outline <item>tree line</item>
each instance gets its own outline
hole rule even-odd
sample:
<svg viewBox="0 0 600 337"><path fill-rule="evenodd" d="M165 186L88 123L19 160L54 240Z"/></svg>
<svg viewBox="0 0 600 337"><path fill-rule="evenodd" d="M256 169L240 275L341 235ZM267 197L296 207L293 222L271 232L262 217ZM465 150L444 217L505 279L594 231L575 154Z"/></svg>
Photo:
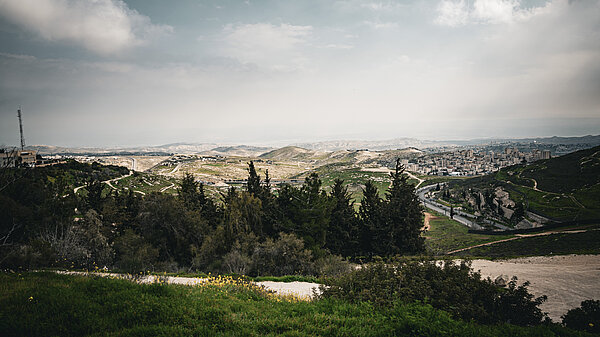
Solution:
<svg viewBox="0 0 600 337"><path fill-rule="evenodd" d="M301 186L283 185L276 189L272 186L268 172L261 178L257 173L253 163L249 161L247 185L241 189L230 188L211 197L203 185L188 174L182 179L176 195L153 193L143 196L131 192L106 191L104 184L92 175L86 186L86 196L75 195L67 181L80 174L78 167L59 170L32 169L0 192L1 205L0 220L0 267L17 267L66 266L80 268L107 268L129 271L153 270L168 271L190 270L264 275L303 274L330 274L344 268L346 259L370 260L375 256L392 256L424 252L424 243L421 234L422 210L413 185L409 184L399 161L391 175L391 184L384 195L380 195L372 181L367 181L363 189L363 198L357 209L343 181L338 178L327 192L317 174L311 172ZM4 172L0 179L11 180L19 171ZM95 170L103 171L96 165Z"/></svg>

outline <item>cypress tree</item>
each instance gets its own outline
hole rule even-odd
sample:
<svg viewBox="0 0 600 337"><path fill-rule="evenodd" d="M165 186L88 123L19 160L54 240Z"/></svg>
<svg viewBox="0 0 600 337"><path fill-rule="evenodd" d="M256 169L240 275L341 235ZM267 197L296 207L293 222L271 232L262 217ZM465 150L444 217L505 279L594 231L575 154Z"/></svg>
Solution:
<svg viewBox="0 0 600 337"><path fill-rule="evenodd" d="M392 183L386 195L383 218L385 222L383 229L386 229L388 234L380 238L385 245L388 255L423 252L424 248L424 240L421 236L422 222L422 208L413 184L408 183L408 176L404 175L404 168L397 158L395 172L391 173Z"/></svg>
<svg viewBox="0 0 600 337"><path fill-rule="evenodd" d="M346 186L343 185L343 180L336 179L330 193L330 197L333 204L331 209L330 218L330 222L327 231L326 247L333 253L348 256L356 253L356 248L358 239L356 218L354 210L354 203L351 198Z"/></svg>
<svg viewBox="0 0 600 337"><path fill-rule="evenodd" d="M251 194L257 197L261 194L262 190L260 180L260 178L257 173L255 169L253 161L248 162L248 174L249 172L247 183L247 191Z"/></svg>
<svg viewBox="0 0 600 337"><path fill-rule="evenodd" d="M377 244L374 240L375 238L375 232L379 229L381 221L382 201L378 194L378 190L372 181L368 179L363 190L363 198L359 207L359 213L360 221L358 230L360 234L359 243L359 249L361 253L366 255L371 256Z"/></svg>

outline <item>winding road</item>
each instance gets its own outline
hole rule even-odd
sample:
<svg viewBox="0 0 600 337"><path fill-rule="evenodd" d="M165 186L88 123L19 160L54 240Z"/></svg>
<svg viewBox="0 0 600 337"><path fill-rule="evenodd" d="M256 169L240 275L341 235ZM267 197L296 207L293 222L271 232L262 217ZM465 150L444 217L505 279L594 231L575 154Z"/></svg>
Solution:
<svg viewBox="0 0 600 337"><path fill-rule="evenodd" d="M416 190L419 198L422 202L424 206L435 211L449 216L450 208L446 206L430 200L425 197L425 194L436 187L435 185L431 185ZM460 211L456 210L452 219L472 229L483 229L483 227L476 223L466 218L465 216L469 216L470 214ZM470 216L474 217L473 215Z"/></svg>
<svg viewBox="0 0 600 337"><path fill-rule="evenodd" d="M133 171L128 171L130 172L126 175L116 178L104 181L101 182L106 184L113 189L118 189L112 185L112 182L114 182L130 176L133 174ZM88 185L82 185L74 188L74 192L75 194L82 188L86 187Z"/></svg>

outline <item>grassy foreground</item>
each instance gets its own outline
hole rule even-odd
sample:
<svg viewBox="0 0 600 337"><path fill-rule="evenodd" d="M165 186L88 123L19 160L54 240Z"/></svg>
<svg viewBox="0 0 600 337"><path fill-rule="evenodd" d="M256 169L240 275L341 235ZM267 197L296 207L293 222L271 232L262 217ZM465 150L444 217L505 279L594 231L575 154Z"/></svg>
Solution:
<svg viewBox="0 0 600 337"><path fill-rule="evenodd" d="M51 273L0 273L0 330L3 336L71 336L91 335L102 336L212 336L216 335L233 336L316 336L498 336L581 336L585 335L556 325L525 328L509 325L485 326L454 320L446 313L421 304L398 304L389 309L375 309L368 303L351 304L346 302L326 300L307 302L273 296L249 286L226 282L200 287L191 287L160 284L140 285L124 280L77 276L59 275Z"/></svg>

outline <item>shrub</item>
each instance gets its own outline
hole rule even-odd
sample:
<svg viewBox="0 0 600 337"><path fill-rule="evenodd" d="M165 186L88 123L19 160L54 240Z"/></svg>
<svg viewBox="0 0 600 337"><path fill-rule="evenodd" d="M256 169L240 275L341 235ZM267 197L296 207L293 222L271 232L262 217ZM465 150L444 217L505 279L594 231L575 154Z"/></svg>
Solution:
<svg viewBox="0 0 600 337"><path fill-rule="evenodd" d="M236 249L235 249L225 255L222 262L225 268L227 273L232 274L245 275L249 270L252 262L250 258Z"/></svg>
<svg viewBox="0 0 600 337"><path fill-rule="evenodd" d="M304 249L304 241L293 234L280 233L280 237L275 240L268 238L256 247L252 255L252 274L257 275L265 275L278 276L300 274L312 274L313 270L312 257L312 253L308 250Z"/></svg>
<svg viewBox="0 0 600 337"><path fill-rule="evenodd" d="M123 234L115 239L115 244L114 244L118 257L116 265L121 270L134 273L141 271L145 271L150 269L155 270L154 266L157 262L159 254L158 249L154 247L137 234L131 229L126 229Z"/></svg>
<svg viewBox="0 0 600 337"><path fill-rule="evenodd" d="M566 314L562 316L562 322L566 327L578 330L582 330L593 333L600 333L600 300L586 300L582 302L580 307L569 310Z"/></svg>
<svg viewBox="0 0 600 337"><path fill-rule="evenodd" d="M350 263L346 260L340 256L336 255L326 255L315 260L314 267L315 271L318 277L338 277L351 271L352 267Z"/></svg>
<svg viewBox="0 0 600 337"><path fill-rule="evenodd" d="M473 320L486 324L508 322L519 325L531 325L540 324L545 316L538 307L546 297L534 298L527 290L528 282L517 288L515 278L506 289L496 287L490 279L482 279L479 273L471 271L470 263L463 263L427 261L416 261L390 263L376 262L337 278L329 279L322 288L321 298L336 298L355 302L368 301L379 307L391 307L399 301L407 303L416 302L428 303L434 307L451 313L454 317L466 320Z"/></svg>

